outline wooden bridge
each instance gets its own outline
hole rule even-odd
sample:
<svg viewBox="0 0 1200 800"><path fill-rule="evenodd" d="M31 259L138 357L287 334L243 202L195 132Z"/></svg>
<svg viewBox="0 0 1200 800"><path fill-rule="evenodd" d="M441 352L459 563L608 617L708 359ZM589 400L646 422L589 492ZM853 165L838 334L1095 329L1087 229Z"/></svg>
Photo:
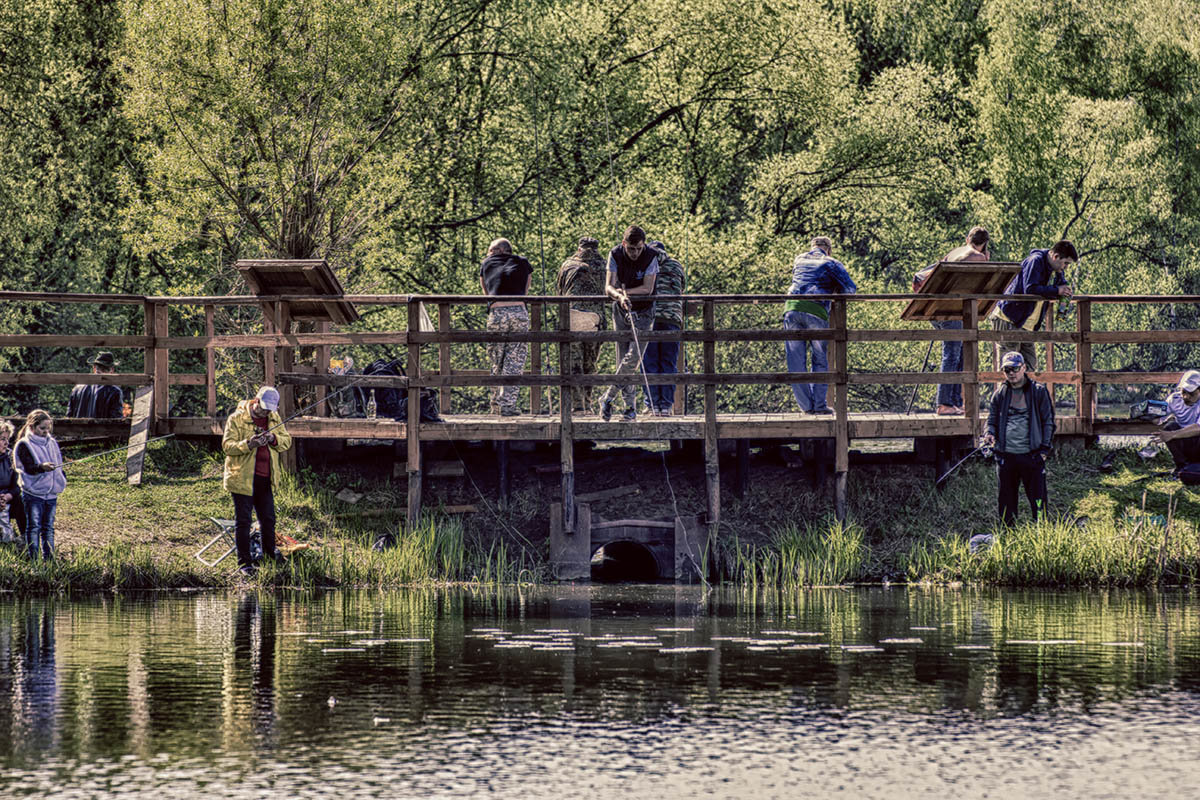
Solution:
<svg viewBox="0 0 1200 800"><path fill-rule="evenodd" d="M690 295L683 298L700 322L682 331L641 333L642 341L679 341L694 348L681 375L571 375L563 372L571 343L630 341L630 333L570 331L565 309L579 297L530 296L531 332L499 335L451 324L473 314L480 328L487 298L479 296L349 295L304 286L286 293L215 297L161 297L0 292L0 301L11 303L80 303L107 308L141 306L140 333L0 334L4 348L72 348L141 350L141 371L109 375L0 373L0 385L111 383L138 387L150 397L149 435L211 436L221 434L225 420L218 415L216 356L222 349L253 350L262 374L245 377L247 387L261 379L281 387L283 417L296 412L296 387L312 387L318 404L287 424L293 437L368 438L403 441L408 483L407 519L419 516L422 499L422 444L444 440L539 441L559 443L564 531L576 529L574 444L579 440L614 441L694 440L702 444L710 526L720 521L719 441L735 440L741 453L751 440L827 439L832 442L837 517L846 515L850 443L856 439L903 438L972 441L987 423L980 411L980 386L1002 379L1000 373L981 367L980 347L1000 340L1045 342L1048 354L1039 378L1053 387L1075 386L1075 409L1058 415L1058 434L1064 437L1150 432L1149 424L1096 417L1096 387L1103 384L1167 384L1177 382L1180 372L1097 371L1092 364L1093 346L1114 343L1200 343L1197 330L1093 330L1093 312L1111 305L1142 306L1200 302L1200 297L1094 296L1074 297L1075 323L1071 330L1002 333L980 325L980 308L1000 298L994 294L939 296L939 302L961 308L963 330L934 330L925 325L889 328L850 327L848 310L858 304L904 304L929 294L828 296L832 307L828 331L786 331L778 324L787 295ZM570 387L676 383L678 416L606 421L571 412ZM910 385L963 383L966 414L954 417L849 411L850 388L859 385ZM959 339L964 345L962 372L852 371L847 356L852 346L877 342L936 342ZM331 418L327 392L352 383L365 388L439 388L444 423L421 423L418 391L409 391L406 419ZM797 380L828 383L834 414L722 412L718 407L718 391L740 386L785 385ZM827 339L830 371L799 376L783 371L744 372L718 369L717 347L743 343L778 350L762 360L783 365L783 341ZM326 371L332 347L377 346L407 351L407 377L334 375ZM515 418L455 412L450 387L529 386L532 413ZM478 350L489 341L531 341L528 372L517 376L491 376L485 370L454 368L455 347ZM234 305L261 308L261 333L225 335L216 331L216 310ZM127 435L129 421L59 420L58 435ZM204 387L204 415L172 416L171 394L180 387ZM390 308L401 323L391 330L364 330L355 308ZM718 325L718 314L733 310L757 320L757 327ZM181 372L171 368L172 356L189 351L205 371ZM688 390L699 401L685 410L681 397ZM1073 349L1069 367L1054 350Z"/></svg>

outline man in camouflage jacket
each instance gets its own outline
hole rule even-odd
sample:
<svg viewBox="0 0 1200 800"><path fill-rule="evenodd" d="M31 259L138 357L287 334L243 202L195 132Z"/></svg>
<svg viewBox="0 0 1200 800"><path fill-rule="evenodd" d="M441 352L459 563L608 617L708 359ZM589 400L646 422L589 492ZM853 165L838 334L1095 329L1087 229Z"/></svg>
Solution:
<svg viewBox="0 0 1200 800"><path fill-rule="evenodd" d="M658 277L655 286L655 296L681 295L685 293L686 282L684 268L678 260L667 253L665 245L659 241L653 241L648 245L660 253ZM648 343L644 357L644 366L647 374L676 374L680 347L680 342L661 341ZM683 326L683 302L678 300L656 300L653 331L680 331ZM674 403L676 386L672 384L650 385L650 394L645 399L648 412L656 416L670 416Z"/></svg>
<svg viewBox="0 0 1200 800"><path fill-rule="evenodd" d="M598 240L591 237L584 237L579 240L578 250L563 263L558 274L556 292L562 296L601 296L605 295L606 261L598 251ZM573 318L572 330L605 330L605 302L572 302ZM570 374L594 374L600 349L600 342L575 342L570 345ZM574 411L588 411L591 407L592 387L572 387L572 405Z"/></svg>

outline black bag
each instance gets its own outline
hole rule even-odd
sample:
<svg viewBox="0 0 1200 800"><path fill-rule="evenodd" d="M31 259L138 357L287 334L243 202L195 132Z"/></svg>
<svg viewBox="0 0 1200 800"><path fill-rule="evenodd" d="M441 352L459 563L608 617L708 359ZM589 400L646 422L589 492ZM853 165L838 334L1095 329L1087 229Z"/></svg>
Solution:
<svg viewBox="0 0 1200 800"><path fill-rule="evenodd" d="M378 416L391 418L397 421L407 420L407 390L398 388L380 388L375 390L377 412ZM420 419L424 422L442 422L438 409L437 392L431 389L422 389L420 397ZM363 369L363 375L381 375L404 376L405 372L397 360L388 361L380 358Z"/></svg>
<svg viewBox="0 0 1200 800"><path fill-rule="evenodd" d="M1200 463L1189 463L1177 471L1177 477L1185 486L1200 486Z"/></svg>

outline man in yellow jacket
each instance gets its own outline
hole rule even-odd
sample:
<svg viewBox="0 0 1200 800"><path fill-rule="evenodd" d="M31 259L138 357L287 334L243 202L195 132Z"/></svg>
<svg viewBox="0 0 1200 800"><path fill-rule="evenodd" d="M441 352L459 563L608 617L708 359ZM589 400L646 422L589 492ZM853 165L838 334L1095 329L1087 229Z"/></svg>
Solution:
<svg viewBox="0 0 1200 800"><path fill-rule="evenodd" d="M235 511L235 540L240 569L245 575L253 574L254 568L250 553L250 531L252 523L252 512L257 515L261 532L264 558L276 559L275 536L275 515L273 491L279 484L280 469L279 454L291 447L292 441L278 413L279 393L273 386L262 386L253 399L241 401L226 423L222 445L225 455L223 487L232 494Z"/></svg>

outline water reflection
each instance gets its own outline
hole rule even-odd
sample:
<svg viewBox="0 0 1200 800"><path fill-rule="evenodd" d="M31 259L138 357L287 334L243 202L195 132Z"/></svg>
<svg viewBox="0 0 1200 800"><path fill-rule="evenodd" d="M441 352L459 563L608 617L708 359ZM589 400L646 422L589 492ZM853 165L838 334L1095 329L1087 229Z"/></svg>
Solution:
<svg viewBox="0 0 1200 800"><path fill-rule="evenodd" d="M183 794L336 793L550 796L549 786L571 780L587 796L614 791L743 796L801 788L868 792L902 779L924 788L1001 780L1028 788L1044 778L1030 754L1064 769L1063 792L1168 791L1194 768L1181 743L1200 732L1200 620L1194 593L1063 593L877 589L816 591L762 597L734 591L705 594L694 588L629 586L487 591L342 592L319 594L158 595L146 598L0 602L0 794L38 796L47 786L133 796L164 785Z"/></svg>

